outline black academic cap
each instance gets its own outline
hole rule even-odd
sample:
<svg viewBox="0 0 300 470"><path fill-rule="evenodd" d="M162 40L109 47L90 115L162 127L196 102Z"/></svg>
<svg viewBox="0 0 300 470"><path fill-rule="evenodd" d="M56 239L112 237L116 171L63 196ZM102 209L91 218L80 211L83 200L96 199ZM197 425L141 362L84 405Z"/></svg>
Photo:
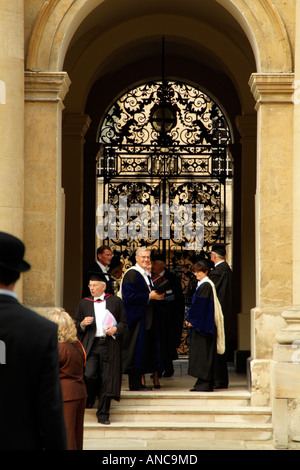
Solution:
<svg viewBox="0 0 300 470"><path fill-rule="evenodd" d="M226 254L226 248L227 244L225 243L218 243L213 245L212 244L212 249L211 251L217 254L222 256L223 258Z"/></svg>
<svg viewBox="0 0 300 470"><path fill-rule="evenodd" d="M212 269L214 267L214 263L209 259L205 257L200 257L198 258L196 263L198 264L198 263L205 267L209 269Z"/></svg>
<svg viewBox="0 0 300 470"><path fill-rule="evenodd" d="M89 280L96 281L101 281L106 283L107 281L107 280L104 274L100 272L89 272L88 274Z"/></svg>
<svg viewBox="0 0 300 470"><path fill-rule="evenodd" d="M152 261L161 261L165 263L166 263L166 259L164 255L160 254L155 254L152 259Z"/></svg>

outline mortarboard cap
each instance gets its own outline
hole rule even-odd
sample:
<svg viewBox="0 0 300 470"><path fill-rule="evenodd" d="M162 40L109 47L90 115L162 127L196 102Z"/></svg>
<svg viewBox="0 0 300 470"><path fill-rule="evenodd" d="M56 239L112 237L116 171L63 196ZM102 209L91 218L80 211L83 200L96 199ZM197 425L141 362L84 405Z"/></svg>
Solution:
<svg viewBox="0 0 300 470"><path fill-rule="evenodd" d="M166 259L164 255L160 254L157 254L153 256L152 261L161 261L165 263L166 263Z"/></svg>
<svg viewBox="0 0 300 470"><path fill-rule="evenodd" d="M89 272L88 274L89 280L96 281L101 281L107 283L107 278L106 280L105 274L104 274L100 272Z"/></svg>
<svg viewBox="0 0 300 470"><path fill-rule="evenodd" d="M198 264L198 263L205 267L209 269L212 269L214 267L214 263L209 259L205 257L201 257L197 259L196 263Z"/></svg>
<svg viewBox="0 0 300 470"><path fill-rule="evenodd" d="M211 251L223 257L226 255L226 248L227 244L225 243L218 243L213 245L212 244L212 249Z"/></svg>

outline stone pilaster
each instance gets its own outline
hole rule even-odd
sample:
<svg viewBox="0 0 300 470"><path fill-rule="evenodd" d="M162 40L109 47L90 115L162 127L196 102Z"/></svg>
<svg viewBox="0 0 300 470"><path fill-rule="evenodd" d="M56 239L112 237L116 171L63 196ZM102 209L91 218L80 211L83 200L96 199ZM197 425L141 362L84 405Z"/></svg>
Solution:
<svg viewBox="0 0 300 470"><path fill-rule="evenodd" d="M63 100L68 90L70 82L67 74L63 72L25 72L25 174L24 225L24 237L32 267L30 272L24 281L24 303L38 310L62 306L63 278L64 215L64 197L61 180L61 135Z"/></svg>
<svg viewBox="0 0 300 470"><path fill-rule="evenodd" d="M236 118L236 124L241 137L240 141L242 149L241 180L242 191L241 198L241 297L242 301L241 310L238 316L238 350L250 350L250 311L252 307L256 305L255 300L256 293L255 284L255 203L256 177L256 141L257 131L256 114L250 115L241 115Z"/></svg>
<svg viewBox="0 0 300 470"><path fill-rule="evenodd" d="M272 357L276 334L284 325L284 321L281 315L282 311L292 304L293 298L292 262L293 256L293 194L292 190L293 172L293 91L294 74L253 74L250 79L249 84L256 100L257 120L258 125L257 138L257 176L256 209L256 296L257 307L252 310L251 333L251 353L253 359L251 363L252 383L252 403L262 405L269 403L270 397L270 379L269 368Z"/></svg>
<svg viewBox="0 0 300 470"><path fill-rule="evenodd" d="M7 2L1 2L0 15L0 131L1 138L0 155L0 229L23 239L23 206L24 202L23 193L24 155L24 57L24 18L23 1L13 1ZM18 281L17 286L18 297L22 300L22 282Z"/></svg>
<svg viewBox="0 0 300 470"><path fill-rule="evenodd" d="M82 291L82 280L83 268L82 264L83 242L83 162L84 157L83 146L85 141L84 137L89 127L91 121L89 116L76 113L69 113L64 117L63 124L63 160L62 165L63 171L62 182L66 197L65 253L64 282L64 306L71 315L75 313Z"/></svg>
<svg viewBox="0 0 300 470"><path fill-rule="evenodd" d="M278 448L300 448L300 306L296 306L282 312L282 316L286 323L284 327L277 333L276 337L277 343L274 347L273 359L271 362L271 386L274 435L274 445Z"/></svg>

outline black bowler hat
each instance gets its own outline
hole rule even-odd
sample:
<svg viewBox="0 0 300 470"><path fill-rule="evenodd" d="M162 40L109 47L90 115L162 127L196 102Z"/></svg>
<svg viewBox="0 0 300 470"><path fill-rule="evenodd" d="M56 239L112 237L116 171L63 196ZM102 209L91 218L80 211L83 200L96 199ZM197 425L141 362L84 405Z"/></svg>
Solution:
<svg viewBox="0 0 300 470"><path fill-rule="evenodd" d="M88 272L89 280L96 281L101 281L107 283L107 280L104 274L100 272Z"/></svg>
<svg viewBox="0 0 300 470"><path fill-rule="evenodd" d="M26 272L31 268L30 264L26 262L23 258L25 251L25 246L23 242L14 236L10 234L4 232L0 232L0 266L12 271L21 272Z"/></svg>
<svg viewBox="0 0 300 470"><path fill-rule="evenodd" d="M219 244L214 244L211 251L223 257L226 255L226 248L227 244L225 243L217 243Z"/></svg>

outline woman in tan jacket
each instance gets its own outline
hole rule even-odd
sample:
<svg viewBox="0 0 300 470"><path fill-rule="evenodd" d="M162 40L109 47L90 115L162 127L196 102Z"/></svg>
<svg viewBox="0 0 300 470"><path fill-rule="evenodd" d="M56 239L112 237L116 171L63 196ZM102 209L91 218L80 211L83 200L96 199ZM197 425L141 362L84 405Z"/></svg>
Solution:
<svg viewBox="0 0 300 470"><path fill-rule="evenodd" d="M68 450L82 450L83 444L83 431L84 415L87 395L86 388L83 377L83 371L86 360L86 356L84 348L77 338L76 333L76 328L73 320L67 312L63 311L57 311L51 317L52 321L58 324L58 339L59 359L60 379L63 397L64 412L68 441Z"/></svg>

